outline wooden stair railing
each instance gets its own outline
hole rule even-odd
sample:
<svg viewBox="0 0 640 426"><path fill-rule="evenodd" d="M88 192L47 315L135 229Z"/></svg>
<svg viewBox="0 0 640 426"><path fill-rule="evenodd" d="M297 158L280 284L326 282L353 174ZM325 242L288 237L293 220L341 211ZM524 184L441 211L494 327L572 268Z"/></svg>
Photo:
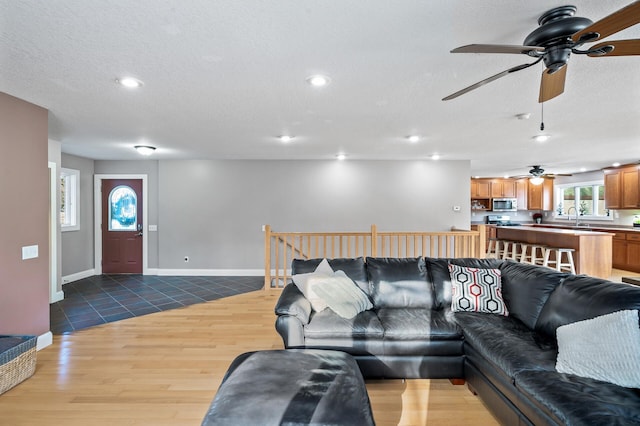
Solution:
<svg viewBox="0 0 640 426"><path fill-rule="evenodd" d="M274 232L269 225L265 225L265 289L282 288L289 282L291 261L295 258L309 259L313 258L368 257L396 257L400 258L411 257L484 257L485 231L481 228L477 231L419 232L378 232L376 225L371 225L371 232Z"/></svg>

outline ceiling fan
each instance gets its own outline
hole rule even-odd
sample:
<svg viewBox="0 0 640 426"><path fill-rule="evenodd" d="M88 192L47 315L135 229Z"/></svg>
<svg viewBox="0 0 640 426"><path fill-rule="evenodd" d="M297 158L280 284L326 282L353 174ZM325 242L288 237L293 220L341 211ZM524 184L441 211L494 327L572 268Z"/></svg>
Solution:
<svg viewBox="0 0 640 426"><path fill-rule="evenodd" d="M538 185L543 183L544 179L552 179L558 176L573 176L570 174L558 174L548 173L546 174L544 169L539 165L534 165L529 171L529 175L517 176L514 178L523 178L528 177L533 185Z"/></svg>
<svg viewBox="0 0 640 426"><path fill-rule="evenodd" d="M571 53L597 57L640 55L640 39L621 40L598 43L585 50L579 50L583 45L600 40L640 22L640 0L635 2L594 23L590 19L573 16L578 9L574 6L568 5L555 8L544 13L538 20L539 26L526 37L522 46L514 45L472 44L453 49L450 53L493 53L524 54L536 59L534 62L515 66L485 79L443 98L443 100L450 100L507 75L530 67L544 60L545 69L542 74L539 98L540 103L548 101L563 93L565 83L568 61Z"/></svg>

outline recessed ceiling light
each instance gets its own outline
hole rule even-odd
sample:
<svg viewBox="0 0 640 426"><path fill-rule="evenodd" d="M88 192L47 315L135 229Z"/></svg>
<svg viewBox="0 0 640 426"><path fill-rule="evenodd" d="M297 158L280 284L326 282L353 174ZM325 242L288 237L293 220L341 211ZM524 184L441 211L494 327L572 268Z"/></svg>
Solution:
<svg viewBox="0 0 640 426"><path fill-rule="evenodd" d="M519 120L526 120L530 118L531 114L532 113L519 113L518 115L517 113L515 117Z"/></svg>
<svg viewBox="0 0 640 426"><path fill-rule="evenodd" d="M292 141L294 137L289 135L282 135L278 137L281 142L286 143L290 142Z"/></svg>
<svg viewBox="0 0 640 426"><path fill-rule="evenodd" d="M407 140L412 143L416 143L420 141L420 136L416 135L409 135L411 136L407 136Z"/></svg>
<svg viewBox="0 0 640 426"><path fill-rule="evenodd" d="M131 77L123 77L121 78L117 78L116 81L119 84L127 88L138 88L142 86L143 86L143 82L135 78Z"/></svg>
<svg viewBox="0 0 640 426"><path fill-rule="evenodd" d="M309 84L315 87L322 87L327 85L331 82L330 81L329 77L322 75L317 74L319 75L313 75L308 77L306 80Z"/></svg>
<svg viewBox="0 0 640 426"><path fill-rule="evenodd" d="M550 135L542 134L531 137L537 142L545 142L550 139Z"/></svg>
<svg viewBox="0 0 640 426"><path fill-rule="evenodd" d="M507 174L506 173L503 177L506 179L508 179L510 176Z"/></svg>
<svg viewBox="0 0 640 426"><path fill-rule="evenodd" d="M580 170L580 172L586 172L587 169L585 167L581 167Z"/></svg>
<svg viewBox="0 0 640 426"><path fill-rule="evenodd" d="M620 165L620 163L619 162L615 162L611 165L614 167L619 167Z"/></svg>
<svg viewBox="0 0 640 426"><path fill-rule="evenodd" d="M346 154L342 153L336 155L337 160L338 160L342 161L346 159Z"/></svg>
<svg viewBox="0 0 640 426"><path fill-rule="evenodd" d="M431 157L432 160L438 160L440 159L440 155L438 154L433 154Z"/></svg>
<svg viewBox="0 0 640 426"><path fill-rule="evenodd" d="M133 147L142 155L148 156L152 154L156 149L155 147L146 145L137 145Z"/></svg>

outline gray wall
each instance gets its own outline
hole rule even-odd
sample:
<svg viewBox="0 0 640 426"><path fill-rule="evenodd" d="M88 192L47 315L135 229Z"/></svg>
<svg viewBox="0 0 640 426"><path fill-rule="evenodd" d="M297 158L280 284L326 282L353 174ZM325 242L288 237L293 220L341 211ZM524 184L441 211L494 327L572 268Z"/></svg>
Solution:
<svg viewBox="0 0 640 426"><path fill-rule="evenodd" d="M470 220L470 163L465 161L203 161L161 161L159 165L159 265L165 269L258 269L263 267L264 235L261 230L262 224L270 224L275 231L367 231L373 223L382 231L410 231L414 230L443 231L453 226L468 228ZM453 205L461 206L461 212L453 212ZM184 263L184 256L190 256L189 264Z"/></svg>
<svg viewBox="0 0 640 426"><path fill-rule="evenodd" d="M68 275L93 269L94 265L93 244L94 246L94 220L93 209L94 197L93 190L94 160L62 153L61 160L61 167L71 169L79 170L80 174L80 229L75 231L69 231L61 232L62 247L61 250L62 276Z"/></svg>
<svg viewBox="0 0 640 426"><path fill-rule="evenodd" d="M158 225L158 232L149 232L149 269L261 269L263 265L264 236L261 225L270 224L275 231L368 231L373 223L382 231L444 231L453 226L468 228L470 221L470 161L276 161L204 160L116 161L96 160L93 164L95 174L148 174L149 225ZM80 243L87 255L93 256L93 237ZM65 269L65 273L75 273L86 269L72 270ZM453 205L461 207L460 212L453 212ZM189 256L190 262L184 263L184 256ZM69 248L64 248L63 259Z"/></svg>

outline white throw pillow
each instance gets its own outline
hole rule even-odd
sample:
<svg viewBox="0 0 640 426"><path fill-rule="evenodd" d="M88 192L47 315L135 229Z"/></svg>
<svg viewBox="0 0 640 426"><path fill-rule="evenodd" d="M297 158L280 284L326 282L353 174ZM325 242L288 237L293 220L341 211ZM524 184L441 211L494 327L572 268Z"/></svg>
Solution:
<svg viewBox="0 0 640 426"><path fill-rule="evenodd" d="M317 267L314 272L310 273L298 274L292 276L293 282L309 301L313 309L317 312L319 312L327 308L326 302L315 293L313 289L314 286L321 282L318 278L326 278L332 276L334 272L326 259L323 259Z"/></svg>
<svg viewBox="0 0 640 426"><path fill-rule="evenodd" d="M557 327L558 354L556 366L556 370L561 373L567 373L613 383L620 386L631 388L640 388L640 332L638 310L624 310L590 319Z"/></svg>
<svg viewBox="0 0 640 426"><path fill-rule="evenodd" d="M358 313L374 308L367 295L342 271L336 271L334 275L324 278L313 278L319 280L318 285L313 288L316 294L322 298L327 303L328 307L341 317L349 319L355 317Z"/></svg>
<svg viewBox="0 0 640 426"><path fill-rule="evenodd" d="M448 265L452 287L452 304L451 308L453 312L475 312L490 313L508 316L508 310L502 296L501 289L501 271L498 269L486 269L461 266L450 264Z"/></svg>

